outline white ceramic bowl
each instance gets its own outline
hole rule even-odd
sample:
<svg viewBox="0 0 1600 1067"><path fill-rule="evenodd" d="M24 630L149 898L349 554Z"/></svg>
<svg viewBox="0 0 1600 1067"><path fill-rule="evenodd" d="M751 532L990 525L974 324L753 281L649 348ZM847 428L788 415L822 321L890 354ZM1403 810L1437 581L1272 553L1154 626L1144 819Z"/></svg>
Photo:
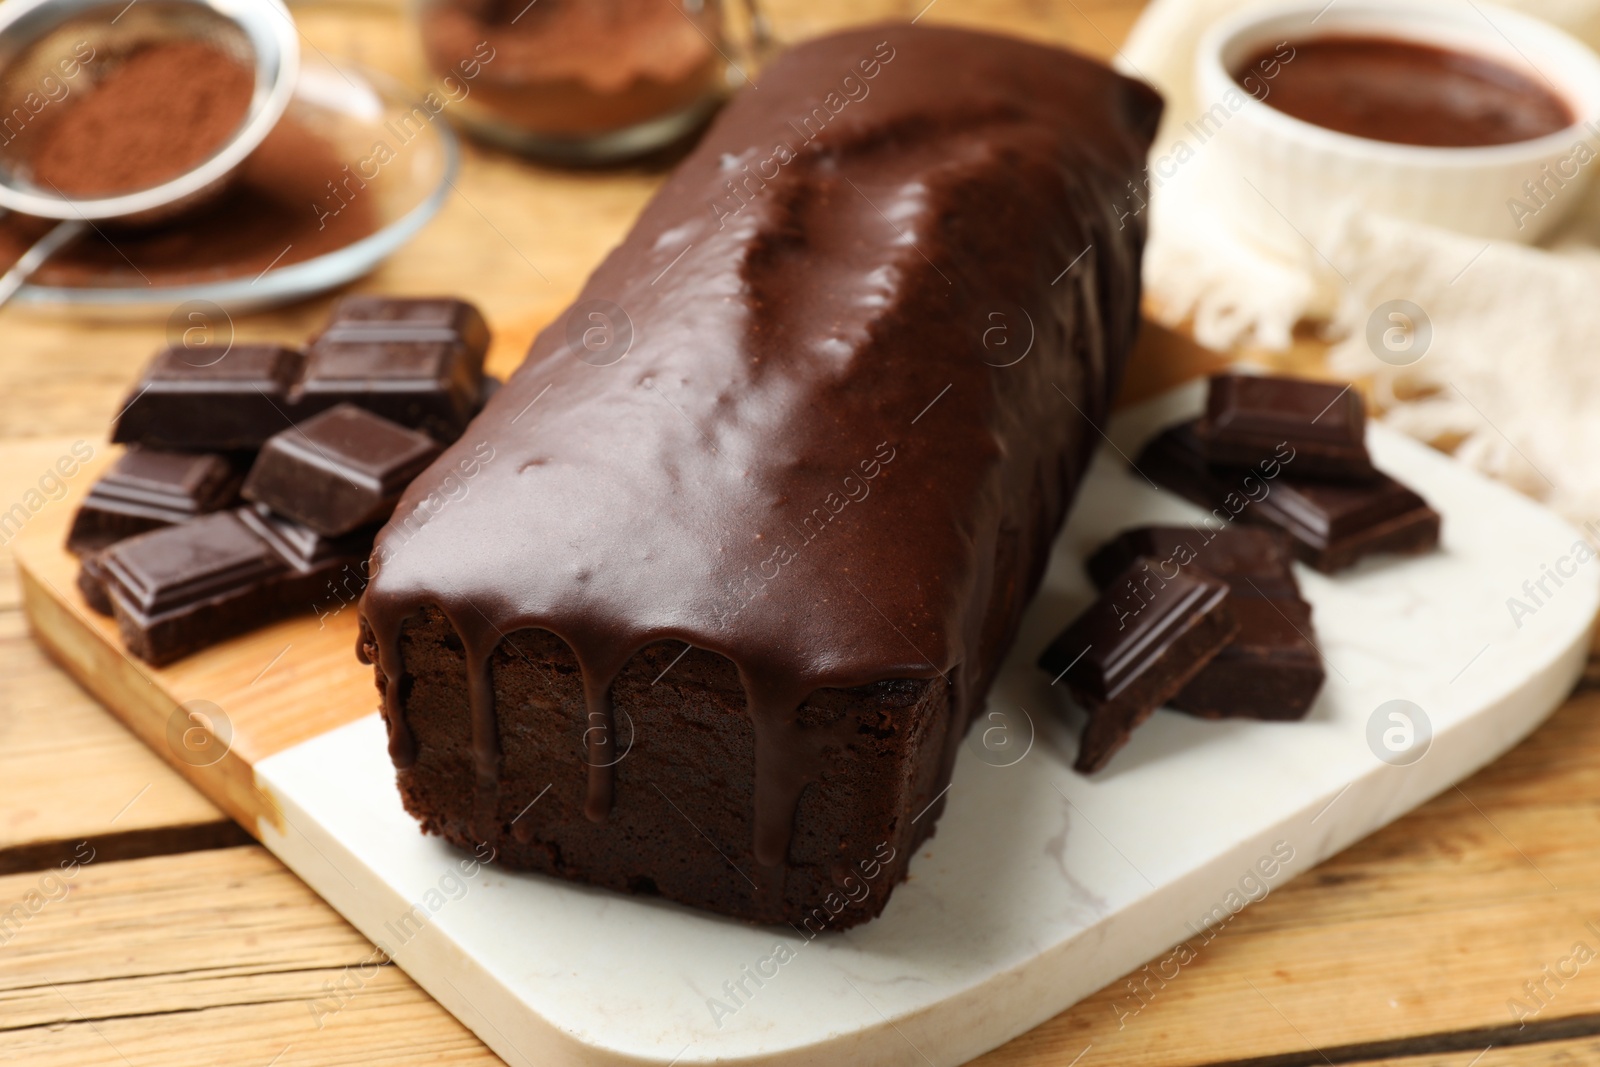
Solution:
<svg viewBox="0 0 1600 1067"><path fill-rule="evenodd" d="M1209 111L1222 172L1219 190L1249 234L1267 245L1302 254L1308 241L1316 247L1350 210L1366 210L1493 239L1531 243L1574 206L1600 163L1600 57L1581 42L1549 23L1477 0L1292 0L1249 8L1214 25L1197 46L1196 80L1201 106ZM1382 142L1340 133L1300 120L1270 106L1270 81L1264 103L1241 88L1230 73L1260 50L1282 42L1349 35L1398 38L1483 57L1553 87L1577 117L1572 127L1534 140L1488 147L1440 148ZM1527 181L1542 188L1531 196Z"/></svg>

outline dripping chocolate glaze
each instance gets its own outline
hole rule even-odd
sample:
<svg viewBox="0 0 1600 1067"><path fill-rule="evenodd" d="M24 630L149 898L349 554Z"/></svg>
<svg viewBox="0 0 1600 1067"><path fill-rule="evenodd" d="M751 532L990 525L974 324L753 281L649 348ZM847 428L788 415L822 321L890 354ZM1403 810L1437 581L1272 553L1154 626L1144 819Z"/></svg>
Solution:
<svg viewBox="0 0 1600 1067"><path fill-rule="evenodd" d="M1088 60L1010 38L890 23L807 42L779 58L728 107L589 280L576 305L536 339L526 360L454 447L412 485L396 516L447 497L419 527L385 529L361 612L377 657L394 760L403 770L417 757L404 710L403 625L430 604L449 616L466 649L481 821L494 816L500 756L489 656L508 633L546 628L572 646L582 670L589 721L587 816L603 820L612 800L612 679L643 646L670 638L724 655L739 668L756 740L753 853L762 865L783 862L799 794L823 773L830 731L799 726L799 708L814 691L898 679L943 679L959 736L991 682L1095 444L1137 323L1141 220L1132 194L1161 108L1155 93ZM486 441L495 451L461 494L443 492L458 463ZM612 347L586 352L579 339L586 328L613 329Z"/></svg>

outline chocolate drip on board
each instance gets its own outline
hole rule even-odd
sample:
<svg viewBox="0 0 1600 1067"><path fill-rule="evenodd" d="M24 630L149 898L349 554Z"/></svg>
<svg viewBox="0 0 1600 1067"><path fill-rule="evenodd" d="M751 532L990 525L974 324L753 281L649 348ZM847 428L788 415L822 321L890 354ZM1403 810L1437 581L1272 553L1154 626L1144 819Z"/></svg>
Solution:
<svg viewBox="0 0 1600 1067"><path fill-rule="evenodd" d="M475 762L498 774L497 730L490 662L496 641L525 628L547 629L569 643L582 671L586 816L598 822L613 807L617 750L610 685L628 659L653 642L674 639L726 657L738 668L756 744L751 852L768 869L784 863L801 794L827 772L827 750L849 744L848 727L802 727L800 710L811 693L899 679L944 679L949 705L939 788L947 781L958 739L988 689L1095 444L1138 319L1136 215L1126 187L1138 177L1160 105L1148 88L1052 49L979 33L895 24L850 31L794 48L730 105L587 283L575 306L538 337L524 363L451 449L410 487L397 513L410 514L481 441L493 443L495 460L417 530L380 535L377 570L361 603L383 674L393 757L403 769L414 756L402 701L401 630L409 616L435 605L454 621L467 647ZM627 343L594 351L585 340L597 323ZM476 613L493 641L480 642L459 627ZM1014 348L992 348L996 323L1014 334Z"/></svg>

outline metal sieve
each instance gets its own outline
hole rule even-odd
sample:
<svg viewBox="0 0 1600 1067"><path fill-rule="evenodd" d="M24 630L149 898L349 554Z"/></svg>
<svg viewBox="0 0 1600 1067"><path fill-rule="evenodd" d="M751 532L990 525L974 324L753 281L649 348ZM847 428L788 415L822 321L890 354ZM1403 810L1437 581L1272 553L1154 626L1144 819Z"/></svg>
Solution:
<svg viewBox="0 0 1600 1067"><path fill-rule="evenodd" d="M31 216L63 220L0 279L0 303L4 302L45 259L97 220L157 221L213 194L277 124L292 96L299 65L298 31L282 0L7 0L0 4L0 207ZM203 40L228 53L255 71L254 92L245 118L231 138L195 168L153 187L106 196L75 198L35 183L29 173L27 132L50 119L48 111L81 92L94 92L94 85L117 61L144 46L177 39ZM86 53L93 61L79 62Z"/></svg>

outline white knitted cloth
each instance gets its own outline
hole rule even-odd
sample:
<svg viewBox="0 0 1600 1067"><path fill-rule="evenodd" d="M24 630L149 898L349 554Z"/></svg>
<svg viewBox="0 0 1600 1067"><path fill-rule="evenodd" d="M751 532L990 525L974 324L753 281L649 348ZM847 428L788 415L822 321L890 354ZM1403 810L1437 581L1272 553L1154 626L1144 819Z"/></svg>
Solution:
<svg viewBox="0 0 1600 1067"><path fill-rule="evenodd" d="M1295 325L1305 319L1325 321L1336 371L1375 380L1384 420L1412 435L1453 450L1456 457L1579 520L1600 519L1600 180L1543 248L1491 242L1376 216L1352 216L1335 237L1298 262L1274 258L1238 236L1215 208L1213 160L1202 148L1173 168L1151 196L1145 279L1151 311L1168 326L1187 322L1198 342L1222 351L1242 344L1286 348ZM1192 83L1194 46L1206 27L1250 0L1152 0L1117 59L1121 68L1158 86L1169 105L1152 160L1172 152L1184 125L1198 110ZM1377 358L1367 336L1377 308L1394 299L1420 307L1432 331L1423 358L1395 367ZM1600 41L1600 0L1500 0L1563 26L1592 45Z"/></svg>

